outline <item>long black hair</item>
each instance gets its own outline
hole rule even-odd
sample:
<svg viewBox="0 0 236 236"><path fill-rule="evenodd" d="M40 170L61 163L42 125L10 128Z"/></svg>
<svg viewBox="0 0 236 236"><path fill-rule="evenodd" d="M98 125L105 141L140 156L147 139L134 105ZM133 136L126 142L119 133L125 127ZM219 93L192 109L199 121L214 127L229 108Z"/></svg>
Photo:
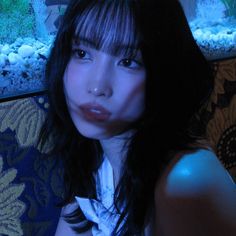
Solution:
<svg viewBox="0 0 236 236"><path fill-rule="evenodd" d="M124 50L130 50L129 53L133 53L138 47L141 51L147 73L146 84L146 107L143 116L135 125L137 131L130 142L122 176L115 192L114 202L121 215L113 235L130 235L139 234L143 231L154 200L154 194L155 184L163 171L175 154L184 150L189 150L193 151L201 147L201 140L205 140L205 131L202 127L198 112L208 99L212 90L214 77L212 68L199 49L193 37L179 0L72 0L68 6L50 54L46 70L50 108L47 119L41 133L42 144L50 137L53 153L63 161L64 169L65 192L63 206L73 201L76 196L96 199L96 187L93 175L98 169L102 161L102 150L98 141L86 138L79 134L74 125L67 109L63 88L63 76L72 52L72 41L86 37L93 41L96 49L115 55ZM71 224L86 221L79 207L76 211L64 217ZM84 232L93 225L88 222L81 227L73 228L78 232ZM125 222L120 228L119 225L125 218ZM125 209L120 209L125 203Z"/></svg>

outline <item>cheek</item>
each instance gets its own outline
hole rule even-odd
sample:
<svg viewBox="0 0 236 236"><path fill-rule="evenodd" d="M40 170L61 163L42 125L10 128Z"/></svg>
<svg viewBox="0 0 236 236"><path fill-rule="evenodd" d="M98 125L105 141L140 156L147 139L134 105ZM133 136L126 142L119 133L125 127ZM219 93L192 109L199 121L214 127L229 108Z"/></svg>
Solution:
<svg viewBox="0 0 236 236"><path fill-rule="evenodd" d="M120 112L121 116L125 116L126 119L130 121L132 121L139 118L142 114L144 112L145 106L145 81L141 80L140 83L134 85L128 86L127 87L120 90L120 99L122 102L121 110ZM126 94L126 96L123 95Z"/></svg>
<svg viewBox="0 0 236 236"><path fill-rule="evenodd" d="M84 77L85 77L81 71L79 73L78 69L73 63L69 63L67 68L64 74L63 80L64 88L64 92L67 98L67 99L78 100L82 93L83 93L85 85L85 81ZM83 78L84 79L79 79L79 78Z"/></svg>
<svg viewBox="0 0 236 236"><path fill-rule="evenodd" d="M133 96L131 108L130 111L130 113L133 114L134 117L139 118L142 114L144 112L145 106L145 99L144 90L143 92L139 94L134 97Z"/></svg>

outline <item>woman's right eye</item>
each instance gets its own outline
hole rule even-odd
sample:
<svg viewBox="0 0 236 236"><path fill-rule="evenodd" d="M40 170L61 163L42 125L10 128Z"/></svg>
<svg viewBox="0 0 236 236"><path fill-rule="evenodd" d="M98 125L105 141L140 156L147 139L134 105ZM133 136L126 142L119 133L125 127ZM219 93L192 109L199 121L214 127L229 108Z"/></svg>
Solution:
<svg viewBox="0 0 236 236"><path fill-rule="evenodd" d="M72 55L77 59L83 59L84 60L89 59L89 55L88 54L85 50L79 49L73 49L72 51Z"/></svg>

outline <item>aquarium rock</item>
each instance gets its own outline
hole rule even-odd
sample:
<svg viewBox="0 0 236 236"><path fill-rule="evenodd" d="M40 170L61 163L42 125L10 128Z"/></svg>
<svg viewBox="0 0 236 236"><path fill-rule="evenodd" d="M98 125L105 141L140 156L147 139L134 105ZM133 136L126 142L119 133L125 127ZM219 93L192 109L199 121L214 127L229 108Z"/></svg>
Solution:
<svg viewBox="0 0 236 236"><path fill-rule="evenodd" d="M50 40L49 39L47 44L40 41L40 40L28 37L30 38L19 38L15 40L12 44L1 45L0 50L0 97L4 97L13 96L20 94L31 92L45 90L45 85L44 74L45 66L50 50L53 39L54 40L53 36Z"/></svg>
<svg viewBox="0 0 236 236"><path fill-rule="evenodd" d="M0 77L0 84L1 84L0 88L2 88L6 87L10 85L10 81L5 79L2 77Z"/></svg>
<svg viewBox="0 0 236 236"><path fill-rule="evenodd" d="M194 37L200 48L208 60L213 60L223 58L229 58L235 56L236 52L236 19L227 20L229 19L223 19L220 21L211 24L201 20L197 19L190 22L190 26Z"/></svg>
<svg viewBox="0 0 236 236"><path fill-rule="evenodd" d="M35 49L32 47L28 45L22 45L18 50L18 54L23 58L32 56L35 52Z"/></svg>
<svg viewBox="0 0 236 236"><path fill-rule="evenodd" d="M14 64L22 62L22 57L19 55L13 52L12 52L8 55L8 59L10 63L10 64Z"/></svg>
<svg viewBox="0 0 236 236"><path fill-rule="evenodd" d="M0 54L0 67L4 67L6 64L6 62L8 58L5 54Z"/></svg>
<svg viewBox="0 0 236 236"><path fill-rule="evenodd" d="M2 46L1 51L2 54L8 55L11 51L9 44L6 44Z"/></svg>

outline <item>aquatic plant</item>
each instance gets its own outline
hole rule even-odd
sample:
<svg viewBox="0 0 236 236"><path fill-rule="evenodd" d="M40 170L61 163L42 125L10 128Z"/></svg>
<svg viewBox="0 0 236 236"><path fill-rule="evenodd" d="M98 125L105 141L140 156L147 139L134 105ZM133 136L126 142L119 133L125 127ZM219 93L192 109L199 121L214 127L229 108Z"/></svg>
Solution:
<svg viewBox="0 0 236 236"><path fill-rule="evenodd" d="M225 6L226 8L226 16L228 16L236 18L236 1L234 0L221 0Z"/></svg>
<svg viewBox="0 0 236 236"><path fill-rule="evenodd" d="M35 23L34 15L32 11L30 1L28 0L1 0L0 3L0 16L1 20L0 29L0 42L9 43L13 42L16 38L21 37L27 37L33 35Z"/></svg>
<svg viewBox="0 0 236 236"><path fill-rule="evenodd" d="M29 9L29 0L1 0L0 3L0 12L7 13L9 13L16 10L24 14L27 14Z"/></svg>

